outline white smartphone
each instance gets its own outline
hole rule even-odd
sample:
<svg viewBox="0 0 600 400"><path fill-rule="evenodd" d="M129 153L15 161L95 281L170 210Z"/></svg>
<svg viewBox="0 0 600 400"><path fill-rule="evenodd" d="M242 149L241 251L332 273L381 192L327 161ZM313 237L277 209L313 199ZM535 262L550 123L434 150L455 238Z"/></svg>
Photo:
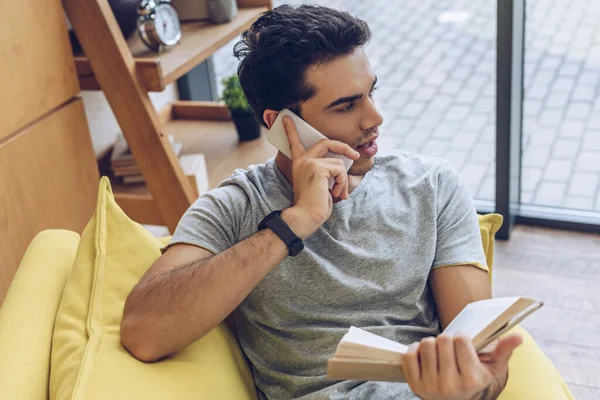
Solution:
<svg viewBox="0 0 600 400"><path fill-rule="evenodd" d="M266 136L268 141L291 160L291 154L287 137L283 124L283 118L288 115L291 118L295 125L298 135L303 146L307 150L321 140L326 138L324 135L314 128L301 118L288 109L282 109L279 113L274 123L268 131ZM354 161L346 156L329 152L326 157L341 159L344 163L346 170L350 168ZM329 182L329 188L331 189L335 183L332 177Z"/></svg>

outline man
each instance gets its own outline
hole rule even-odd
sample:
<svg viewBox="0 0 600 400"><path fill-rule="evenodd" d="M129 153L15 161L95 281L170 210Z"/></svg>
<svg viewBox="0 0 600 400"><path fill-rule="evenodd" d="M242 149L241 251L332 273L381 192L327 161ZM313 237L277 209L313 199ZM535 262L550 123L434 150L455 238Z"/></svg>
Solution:
<svg viewBox="0 0 600 400"><path fill-rule="evenodd" d="M491 293L475 209L455 170L442 160L401 152L378 156L377 138L382 119L372 98L377 79L362 48L371 37L367 23L348 14L322 7L304 5L299 7L282 6L259 17L234 48L241 61L238 72L245 93L258 118L269 128L282 108L290 108L330 139L304 150L290 119L284 121L292 153L292 161L279 152L273 161L236 172L218 188L200 197L183 217L168 247L127 298L121 332L123 345L140 361L155 361L196 341L231 314L236 318L236 335L251 365L261 399L413 399L495 399L506 383L509 356L522 340L516 335L501 340L492 355L480 360L467 336L447 337L439 334L468 303L490 297ZM326 380L326 364L340 339L352 324L404 344L414 343L403 361L409 384ZM340 161L325 157L329 151L351 157L355 162L347 173ZM305 248L298 254L299 246L284 235L299 236ZM280 225L262 227L269 218ZM335 178L335 186L329 191L328 178Z"/></svg>

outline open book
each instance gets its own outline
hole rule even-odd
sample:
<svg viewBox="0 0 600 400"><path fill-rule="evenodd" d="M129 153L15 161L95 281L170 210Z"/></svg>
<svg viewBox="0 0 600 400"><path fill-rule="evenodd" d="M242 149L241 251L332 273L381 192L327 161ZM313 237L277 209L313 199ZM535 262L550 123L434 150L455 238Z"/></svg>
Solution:
<svg viewBox="0 0 600 400"><path fill-rule="evenodd" d="M328 379L347 380L405 382L400 356L408 351L408 346L390 340L355 327L351 327L341 340L333 357L328 360ZM470 336L477 352L482 353L491 351L495 340L512 328L529 315L541 307L544 303L521 297L507 297L478 301L467 305L448 326L443 332L450 335L462 332Z"/></svg>

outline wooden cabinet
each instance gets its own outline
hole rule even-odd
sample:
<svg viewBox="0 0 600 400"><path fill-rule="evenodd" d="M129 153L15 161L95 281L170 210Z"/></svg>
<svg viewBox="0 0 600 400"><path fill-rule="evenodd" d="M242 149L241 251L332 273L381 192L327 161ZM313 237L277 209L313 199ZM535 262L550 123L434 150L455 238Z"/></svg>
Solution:
<svg viewBox="0 0 600 400"><path fill-rule="evenodd" d="M3 1L3 21L0 26L0 140L15 132L68 101L80 91L71 50L65 18L59 0L36 1L32 0Z"/></svg>
<svg viewBox="0 0 600 400"><path fill-rule="evenodd" d="M2 265L0 265L0 304L27 246L37 233L46 229L65 229L81 232L93 214L96 198L99 176L81 98L74 98L65 105L39 120L8 140L0 144L0 221Z"/></svg>
<svg viewBox="0 0 600 400"><path fill-rule="evenodd" d="M1 304L26 248L37 233L45 229L61 228L81 232L91 217L94 209L99 175L82 100L76 96L80 90L69 40L65 17L60 0L21 0L3 3L4 18L0 28L0 125L0 239L0 252L2 259L0 266L0 300Z"/></svg>

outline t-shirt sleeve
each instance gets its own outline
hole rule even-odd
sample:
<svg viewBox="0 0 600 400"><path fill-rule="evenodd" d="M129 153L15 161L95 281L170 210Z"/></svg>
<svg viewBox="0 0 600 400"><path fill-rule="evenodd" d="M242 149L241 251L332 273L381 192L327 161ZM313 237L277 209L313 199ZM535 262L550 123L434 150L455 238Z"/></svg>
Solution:
<svg viewBox="0 0 600 400"><path fill-rule="evenodd" d="M444 162L438 176L437 211L437 241L434 262L432 268L436 268L455 265L471 265L488 271L482 244L477 213L471 197L462 181L459 173L448 163Z"/></svg>
<svg viewBox="0 0 600 400"><path fill-rule="evenodd" d="M200 196L185 213L179 223L168 245L160 249L163 253L171 246L178 243L192 244L203 248L215 254L219 253L235 245L239 240L239 233L249 207L249 199L245 192L237 185L232 184L221 186Z"/></svg>

